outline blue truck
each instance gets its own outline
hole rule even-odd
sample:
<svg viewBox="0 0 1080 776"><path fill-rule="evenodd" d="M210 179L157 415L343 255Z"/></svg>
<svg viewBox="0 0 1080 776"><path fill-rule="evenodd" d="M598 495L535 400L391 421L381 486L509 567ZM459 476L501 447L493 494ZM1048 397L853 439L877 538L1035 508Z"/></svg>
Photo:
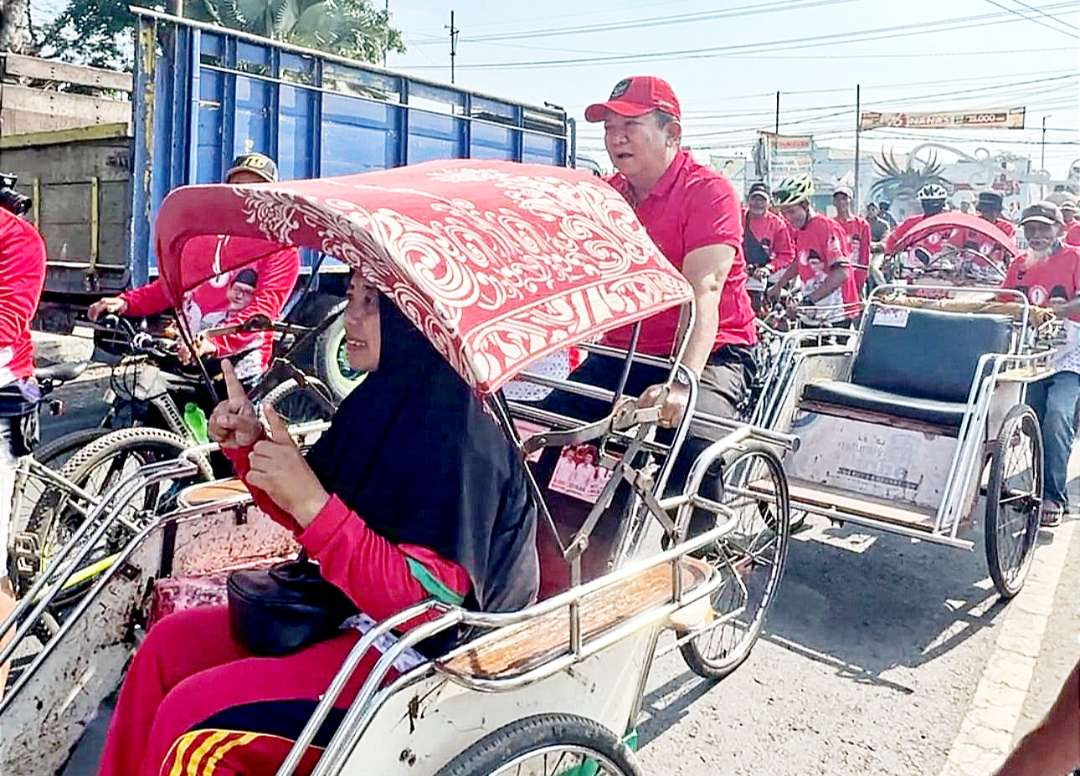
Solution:
<svg viewBox="0 0 1080 776"><path fill-rule="evenodd" d="M185 184L219 182L235 154L256 149L276 158L283 179L344 175L443 158L501 159L562 166L574 163L574 123L558 105L535 106L419 78L322 53L150 11L138 9L130 122L3 139L3 164L19 174L21 187L35 200L33 215L48 243L50 262L42 320L43 328L66 329L93 299L154 278L153 226L159 205L170 190ZM344 296L342 267L315 254L306 254L301 282L309 291L289 315L301 324L323 320Z"/></svg>

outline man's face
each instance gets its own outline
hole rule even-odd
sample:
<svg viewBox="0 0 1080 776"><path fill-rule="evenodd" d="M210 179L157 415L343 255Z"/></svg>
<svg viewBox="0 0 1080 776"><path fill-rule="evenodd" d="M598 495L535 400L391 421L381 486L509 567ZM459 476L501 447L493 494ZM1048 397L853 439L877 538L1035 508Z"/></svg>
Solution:
<svg viewBox="0 0 1080 776"><path fill-rule="evenodd" d="M971 204L967 201L961 201L959 206L960 212L965 213L970 213L971 209Z"/></svg>
<svg viewBox="0 0 1080 776"><path fill-rule="evenodd" d="M257 183L266 183L265 179L259 175L251 171L245 170L240 170L229 176L226 181L227 184L235 185Z"/></svg>
<svg viewBox="0 0 1080 776"><path fill-rule="evenodd" d="M986 220L995 221L1001 216L1001 209L995 205L987 204L979 204L976 209L979 215Z"/></svg>
<svg viewBox="0 0 1080 776"><path fill-rule="evenodd" d="M845 193L839 192L833 195L833 203L839 213L846 214L850 212L850 199Z"/></svg>
<svg viewBox="0 0 1080 776"><path fill-rule="evenodd" d="M1058 226L1037 222L1027 222L1023 227L1025 238L1033 253L1044 255L1051 250L1058 234Z"/></svg>
<svg viewBox="0 0 1080 776"><path fill-rule="evenodd" d="M662 129L656 112L637 117L627 117L608 111L604 124L606 149L616 169L631 180L637 177L660 177L668 164L668 151L676 140L679 132L677 123L671 123Z"/></svg>
<svg viewBox="0 0 1080 776"><path fill-rule="evenodd" d="M252 301L254 294L255 288L245 283L237 282L233 282L227 293L227 297L229 304L229 309L233 311L238 311L243 309Z"/></svg>
<svg viewBox="0 0 1080 776"><path fill-rule="evenodd" d="M1066 208L1062 208L1062 214L1065 224L1071 224L1075 219L1076 215L1076 211L1071 209Z"/></svg>
<svg viewBox="0 0 1080 776"><path fill-rule="evenodd" d="M761 194L752 194L748 199L748 209L751 215L758 217L763 216L766 212L768 208L768 198Z"/></svg>
<svg viewBox="0 0 1080 776"><path fill-rule="evenodd" d="M873 204L867 205L867 214L868 218L872 219L877 218L879 214L879 210L877 206Z"/></svg>
<svg viewBox="0 0 1080 776"><path fill-rule="evenodd" d="M780 212L790 225L797 229L804 227L809 217L809 212L805 203L798 203L798 204L781 207Z"/></svg>

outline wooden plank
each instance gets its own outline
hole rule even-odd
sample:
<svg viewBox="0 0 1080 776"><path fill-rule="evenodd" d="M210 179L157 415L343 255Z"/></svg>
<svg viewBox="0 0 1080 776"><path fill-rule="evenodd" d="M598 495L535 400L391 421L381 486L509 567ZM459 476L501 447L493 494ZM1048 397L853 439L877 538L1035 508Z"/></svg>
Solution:
<svg viewBox="0 0 1080 776"><path fill-rule="evenodd" d="M999 373L997 378L999 382L1011 382L1026 383L1040 380L1055 373L1055 370L1047 366L1033 367L1025 366L1006 370Z"/></svg>
<svg viewBox="0 0 1080 776"><path fill-rule="evenodd" d="M22 134L91 125L127 122L131 122L131 102L114 100L83 95L39 90L12 84L5 84L3 109L4 133Z"/></svg>
<svg viewBox="0 0 1080 776"><path fill-rule="evenodd" d="M439 667L450 673L488 679L515 675L570 651L568 608L561 608L522 623L497 631L498 638L459 653ZM651 568L624 582L586 596L580 602L581 628L583 641L596 636L630 618L672 600L672 578L670 564L663 564ZM710 573L709 565L692 557L682 558L683 585L685 593L707 579Z"/></svg>
<svg viewBox="0 0 1080 776"><path fill-rule="evenodd" d="M23 77L38 80L43 80L129 92L133 90L133 80L131 74L24 55L8 53L5 57L4 75Z"/></svg>
<svg viewBox="0 0 1080 776"><path fill-rule="evenodd" d="M840 513L846 512L863 517L927 532L933 532L937 512L908 504L898 507L898 503L861 495L853 495L847 491L818 484L791 479L789 483L789 496L793 504L802 503L824 509L836 508ZM836 519L842 519L842 514L838 514Z"/></svg>
<svg viewBox="0 0 1080 776"><path fill-rule="evenodd" d="M114 123L100 124L39 132L30 132L0 136L0 149L10 149L72 143L94 140L119 139L130 138L129 122L112 122Z"/></svg>

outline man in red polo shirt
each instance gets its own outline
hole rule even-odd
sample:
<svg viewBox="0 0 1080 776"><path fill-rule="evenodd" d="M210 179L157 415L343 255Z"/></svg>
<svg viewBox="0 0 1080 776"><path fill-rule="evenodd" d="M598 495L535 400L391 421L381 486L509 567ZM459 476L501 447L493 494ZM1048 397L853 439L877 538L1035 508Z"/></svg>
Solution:
<svg viewBox="0 0 1080 776"><path fill-rule="evenodd" d="M590 105L584 114L588 122L604 122L605 146L618 172L607 181L627 199L656 245L692 284L695 294L695 314L683 362L699 376L698 411L729 417L736 416L753 374L753 346L757 343L754 315L746 288L747 270L743 254L743 225L739 200L729 180L694 161L688 151L682 149L681 110L670 84L656 77L636 76L619 81L607 102ZM642 392L642 406L662 401L661 424L675 426L685 410L686 390L678 385L666 395L659 384L666 375L664 369L636 367L626 388L632 393ZM667 357L673 352L680 327L680 310L669 310L643 322L637 347L640 352ZM619 359L590 356L574 375L574 380L615 388L623 365ZM631 343L632 327L609 332L604 343L625 349Z"/></svg>
<svg viewBox="0 0 1080 776"><path fill-rule="evenodd" d="M794 248L788 225L784 219L769 209L771 200L767 184L760 181L752 184L749 189L744 226L744 252L748 266L752 271L763 268L771 273L785 269L794 259Z"/></svg>
<svg viewBox="0 0 1080 776"><path fill-rule="evenodd" d="M1077 202L1072 199L1066 199L1061 203L1060 208L1064 223L1064 242L1072 246L1080 246L1080 222L1076 221L1077 208Z"/></svg>
<svg viewBox="0 0 1080 776"><path fill-rule="evenodd" d="M796 258L769 292L774 297L798 277L802 285L799 307L805 324L813 326L849 326L860 312L860 302L849 257L851 253L843 227L830 217L815 212L809 202L815 191L810 174L799 174L782 180L774 194L774 199L790 226L795 245Z"/></svg>
<svg viewBox="0 0 1080 776"><path fill-rule="evenodd" d="M1006 252L998 243L969 229L956 229L948 243L957 248L964 248L975 251L991 259L1001 268L1007 263ZM1011 240L1015 238L1015 228L1013 224L1002 217L1003 195L993 191L985 191L978 195L976 209L980 217L992 223Z"/></svg>
<svg viewBox="0 0 1080 776"><path fill-rule="evenodd" d="M871 235L870 225L868 221L852 212L853 192L848 186L838 186L833 192L833 202L837 212L836 220L843 229L847 237L850 250L849 258L854 276L857 291L861 294L866 285L870 267Z"/></svg>

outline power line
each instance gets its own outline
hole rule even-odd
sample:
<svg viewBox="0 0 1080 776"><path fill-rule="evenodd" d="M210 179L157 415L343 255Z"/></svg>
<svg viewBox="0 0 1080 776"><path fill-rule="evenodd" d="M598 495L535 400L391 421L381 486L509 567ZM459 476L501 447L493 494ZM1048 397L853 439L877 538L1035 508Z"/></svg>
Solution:
<svg viewBox="0 0 1080 776"><path fill-rule="evenodd" d="M1021 6L1037 13L1044 17L1055 21L1062 25L1075 30L1080 30L1077 26L1057 16L1048 13L1042 9L1038 8L1027 3L1022 0L1014 0L1012 1Z"/></svg>
<svg viewBox="0 0 1080 776"><path fill-rule="evenodd" d="M731 52L758 53L774 50L790 50L887 39L976 28L1006 23L1015 23L1015 15L1007 12L976 15L862 30L794 38L778 41L768 41L695 49L687 49L596 57L484 63L463 65L471 69L499 69L573 66L583 64L618 64L631 62L694 58L711 58ZM1077 2L1056 3L1052 8L1080 6Z"/></svg>
<svg viewBox="0 0 1080 776"><path fill-rule="evenodd" d="M994 6L1005 10L1024 20L1033 22L1043 27L1075 39L1080 39L1080 36L1074 34L1060 28L1047 23L1033 16L1028 15L1019 10L1015 9L993 0L985 0L989 3Z"/></svg>

